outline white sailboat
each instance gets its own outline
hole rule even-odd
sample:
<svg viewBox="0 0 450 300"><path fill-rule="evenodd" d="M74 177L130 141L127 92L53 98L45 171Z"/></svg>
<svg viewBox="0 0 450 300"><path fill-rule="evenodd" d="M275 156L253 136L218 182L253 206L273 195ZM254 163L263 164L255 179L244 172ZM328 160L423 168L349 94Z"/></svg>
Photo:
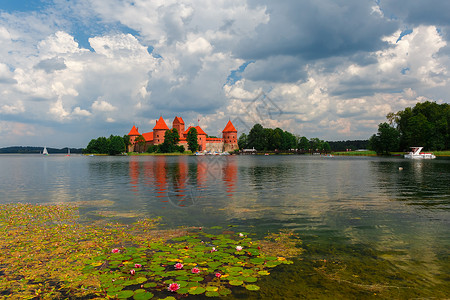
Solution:
<svg viewBox="0 0 450 300"><path fill-rule="evenodd" d="M68 152L66 156L70 156L70 148L68 148Z"/></svg>
<svg viewBox="0 0 450 300"><path fill-rule="evenodd" d="M44 145L44 148L42 154L45 155L49 155L49 154L46 147Z"/></svg>

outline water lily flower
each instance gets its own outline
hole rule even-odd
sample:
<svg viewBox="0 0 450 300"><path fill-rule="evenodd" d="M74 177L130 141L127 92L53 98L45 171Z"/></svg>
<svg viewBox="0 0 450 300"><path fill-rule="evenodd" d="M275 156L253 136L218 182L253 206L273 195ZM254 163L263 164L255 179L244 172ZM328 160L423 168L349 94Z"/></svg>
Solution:
<svg viewBox="0 0 450 300"><path fill-rule="evenodd" d="M215 272L215 276L218 278L219 278L223 275L217 272L216 274Z"/></svg>
<svg viewBox="0 0 450 300"><path fill-rule="evenodd" d="M130 272L131 275L135 275L135 270L133 269L131 269Z"/></svg>
<svg viewBox="0 0 450 300"><path fill-rule="evenodd" d="M200 272L199 268L195 267L193 268L192 268L191 272L195 274L198 274Z"/></svg>
<svg viewBox="0 0 450 300"><path fill-rule="evenodd" d="M117 248L113 248L115 249L112 249L112 253L118 253L121 251Z"/></svg>
<svg viewBox="0 0 450 300"><path fill-rule="evenodd" d="M178 269L178 270L183 268L183 264L179 263L178 263L173 266L177 269Z"/></svg>
<svg viewBox="0 0 450 300"><path fill-rule="evenodd" d="M214 247L211 248L213 249L209 252L213 253L211 252L216 252L218 250Z"/></svg>
<svg viewBox="0 0 450 300"><path fill-rule="evenodd" d="M136 263L135 266L135 268L140 268L143 266L140 264Z"/></svg>
<svg viewBox="0 0 450 300"><path fill-rule="evenodd" d="M168 286L168 290L172 292L176 292L180 287L180 285L176 283L172 283Z"/></svg>
<svg viewBox="0 0 450 300"><path fill-rule="evenodd" d="M239 233L239 236L242 237L245 235L243 233Z"/></svg>
<svg viewBox="0 0 450 300"><path fill-rule="evenodd" d="M241 246L236 246L236 250L239 251L240 251L244 248Z"/></svg>

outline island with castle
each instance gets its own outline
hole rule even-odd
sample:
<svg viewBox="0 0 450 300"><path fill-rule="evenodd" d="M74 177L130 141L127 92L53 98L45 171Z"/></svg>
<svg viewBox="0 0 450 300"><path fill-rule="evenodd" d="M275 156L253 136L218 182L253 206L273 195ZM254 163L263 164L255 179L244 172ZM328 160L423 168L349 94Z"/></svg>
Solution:
<svg viewBox="0 0 450 300"><path fill-rule="evenodd" d="M187 150L188 149L187 134L191 128L195 128L197 131L197 140L199 147L199 151L214 152L230 152L239 149L237 139L237 131L231 121L229 120L222 132L222 138L216 138L208 137L204 130L199 126L191 126L185 130L185 123L181 117L176 116L172 123L172 128L176 129L180 138L178 144L182 146ZM136 138L142 135L145 140L145 144L144 151L146 151L150 146L164 143L165 132L170 129L169 128L164 120L161 116L156 122L153 130L145 133L139 133L138 129L134 124L133 126L128 134L130 141L128 148L128 152L134 152L137 148L137 143Z"/></svg>

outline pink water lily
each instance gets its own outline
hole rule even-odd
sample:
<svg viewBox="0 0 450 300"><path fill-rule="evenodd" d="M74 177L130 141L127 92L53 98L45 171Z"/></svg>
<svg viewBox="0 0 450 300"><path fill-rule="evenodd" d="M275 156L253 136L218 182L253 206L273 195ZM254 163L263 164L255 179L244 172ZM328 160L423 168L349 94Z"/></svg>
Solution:
<svg viewBox="0 0 450 300"><path fill-rule="evenodd" d="M245 235L243 233L239 233L239 236L242 237Z"/></svg>
<svg viewBox="0 0 450 300"><path fill-rule="evenodd" d="M240 251L244 248L241 246L236 246L236 250L239 251Z"/></svg>
<svg viewBox="0 0 450 300"><path fill-rule="evenodd" d="M118 253L121 251L117 248L113 248L115 249L112 249L112 253Z"/></svg>
<svg viewBox="0 0 450 300"><path fill-rule="evenodd" d="M199 268L195 267L193 268L192 268L191 272L195 274L201 273L200 272Z"/></svg>
<svg viewBox="0 0 450 300"><path fill-rule="evenodd" d="M216 274L215 272L215 277L219 278L223 275L222 274L217 272Z"/></svg>
<svg viewBox="0 0 450 300"><path fill-rule="evenodd" d="M218 250L214 247L213 246L210 252L213 253L211 252L215 252Z"/></svg>
<svg viewBox="0 0 450 300"><path fill-rule="evenodd" d="M172 292L176 292L180 287L180 285L176 283L172 283L168 286L168 290Z"/></svg>
<svg viewBox="0 0 450 300"><path fill-rule="evenodd" d="M135 270L133 269L131 269L130 272L131 275L135 275Z"/></svg>
<svg viewBox="0 0 450 300"><path fill-rule="evenodd" d="M140 264L136 263L135 266L135 268L140 268L143 266Z"/></svg>
<svg viewBox="0 0 450 300"><path fill-rule="evenodd" d="M173 266L177 269L178 269L178 270L183 268L183 264L179 263L178 263Z"/></svg>

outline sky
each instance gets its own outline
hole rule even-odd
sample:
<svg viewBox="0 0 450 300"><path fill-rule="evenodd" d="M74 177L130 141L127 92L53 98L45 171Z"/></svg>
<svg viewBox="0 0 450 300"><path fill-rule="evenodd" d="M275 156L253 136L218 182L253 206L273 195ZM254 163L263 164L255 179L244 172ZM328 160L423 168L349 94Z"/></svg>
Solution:
<svg viewBox="0 0 450 300"><path fill-rule="evenodd" d="M277 1L257 0L184 0L0 0L0 147L15 146L86 147L90 140L101 136L126 135L135 124L141 133L151 131L160 115L170 125L176 115L182 117L187 125L199 125L210 135L219 136L229 119L240 132L248 132L256 122L271 128L279 127L297 135L330 141L368 139L386 119L387 113L399 111L423 101L449 103L450 37L450 1L434 0L283 0Z"/></svg>

